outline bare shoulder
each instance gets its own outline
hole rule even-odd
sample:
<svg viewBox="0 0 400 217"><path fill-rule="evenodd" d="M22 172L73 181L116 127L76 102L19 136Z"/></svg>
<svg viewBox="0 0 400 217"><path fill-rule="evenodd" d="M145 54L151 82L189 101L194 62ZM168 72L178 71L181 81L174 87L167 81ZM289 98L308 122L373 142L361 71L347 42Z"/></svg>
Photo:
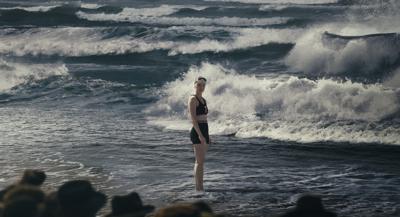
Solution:
<svg viewBox="0 0 400 217"><path fill-rule="evenodd" d="M196 97L192 95L191 95L188 100L190 104L191 103L192 103L196 101Z"/></svg>
<svg viewBox="0 0 400 217"><path fill-rule="evenodd" d="M195 100L195 96L191 95L189 97L189 101Z"/></svg>

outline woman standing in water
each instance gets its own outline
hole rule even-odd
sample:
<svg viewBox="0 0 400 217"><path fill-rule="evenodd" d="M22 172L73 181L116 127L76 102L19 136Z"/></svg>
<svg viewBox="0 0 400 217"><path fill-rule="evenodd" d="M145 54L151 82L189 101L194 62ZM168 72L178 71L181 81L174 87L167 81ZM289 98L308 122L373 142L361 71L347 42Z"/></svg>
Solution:
<svg viewBox="0 0 400 217"><path fill-rule="evenodd" d="M204 167L205 155L207 151L210 142L208 130L207 116L208 110L206 100L202 96L203 91L204 93L206 82L207 80L203 77L199 76L194 83L195 94L191 95L189 99L188 105L188 109L193 126L190 132L190 138L193 145L195 157L194 173L196 190L199 191L204 191L203 186L203 179Z"/></svg>

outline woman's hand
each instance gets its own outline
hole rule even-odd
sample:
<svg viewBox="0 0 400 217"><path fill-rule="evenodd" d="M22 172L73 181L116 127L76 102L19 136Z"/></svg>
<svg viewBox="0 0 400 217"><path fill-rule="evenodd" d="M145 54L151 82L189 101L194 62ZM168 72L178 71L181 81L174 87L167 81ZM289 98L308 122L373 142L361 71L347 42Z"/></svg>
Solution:
<svg viewBox="0 0 400 217"><path fill-rule="evenodd" d="M206 142L206 140L204 136L200 135L199 138L199 139L201 143L201 144L205 144Z"/></svg>

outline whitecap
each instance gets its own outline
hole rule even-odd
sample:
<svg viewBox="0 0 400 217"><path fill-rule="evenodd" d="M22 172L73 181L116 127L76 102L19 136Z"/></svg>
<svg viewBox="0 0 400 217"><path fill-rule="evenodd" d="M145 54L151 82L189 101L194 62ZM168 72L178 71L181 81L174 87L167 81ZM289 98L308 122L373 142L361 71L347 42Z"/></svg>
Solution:
<svg viewBox="0 0 400 217"><path fill-rule="evenodd" d="M211 134L220 134L225 135L234 134L239 137L267 137L275 139L303 142L328 141L373 142L393 144L400 144L400 128L394 124L387 125L383 120L396 114L400 109L399 90L389 88L381 83L371 84L365 84L349 81L337 81L330 79L323 79L313 80L291 76L284 76L259 78L249 75L244 75L218 65L208 63L204 63L200 66L194 66L181 78L166 84L163 88L162 98L145 111L149 118L149 123L167 127L171 129L190 130L190 124L187 109L187 101L192 91L193 81L199 75L205 76L208 80L206 91L204 95L208 103Z"/></svg>

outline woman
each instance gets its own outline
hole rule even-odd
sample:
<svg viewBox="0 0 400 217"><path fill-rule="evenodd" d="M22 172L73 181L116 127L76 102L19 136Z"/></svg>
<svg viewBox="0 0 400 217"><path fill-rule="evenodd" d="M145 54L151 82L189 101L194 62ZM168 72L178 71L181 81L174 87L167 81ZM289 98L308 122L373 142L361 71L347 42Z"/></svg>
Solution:
<svg viewBox="0 0 400 217"><path fill-rule="evenodd" d="M203 186L203 176L205 155L209 145L210 141L208 130L207 116L208 110L206 100L201 96L204 91L207 80L203 77L199 76L194 83L195 90L195 94L190 97L188 104L188 109L193 126L190 132L190 138L193 145L195 157L194 173L196 190L199 191L204 191Z"/></svg>

